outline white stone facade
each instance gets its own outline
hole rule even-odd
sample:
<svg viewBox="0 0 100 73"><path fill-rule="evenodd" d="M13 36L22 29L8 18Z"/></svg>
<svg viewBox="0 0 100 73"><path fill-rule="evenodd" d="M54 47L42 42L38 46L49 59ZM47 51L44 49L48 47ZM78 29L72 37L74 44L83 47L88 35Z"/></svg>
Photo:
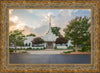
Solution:
<svg viewBox="0 0 100 73"><path fill-rule="evenodd" d="M62 48L63 49L68 47L68 46L74 46L71 44L71 40L69 40L68 43L62 45L58 44L60 45L56 45L57 44L53 43L53 48L56 46L58 46L56 47L61 49ZM25 38L27 38L28 39L24 41L24 45L26 45L26 42L28 46L29 44L30 42L30 46L28 47L32 47L32 42L30 41L35 40L33 39L37 37L29 36ZM41 44L45 46L43 47L46 47L46 43ZM45 41L43 38L42 39ZM69 45L67 46L65 45Z"/></svg>

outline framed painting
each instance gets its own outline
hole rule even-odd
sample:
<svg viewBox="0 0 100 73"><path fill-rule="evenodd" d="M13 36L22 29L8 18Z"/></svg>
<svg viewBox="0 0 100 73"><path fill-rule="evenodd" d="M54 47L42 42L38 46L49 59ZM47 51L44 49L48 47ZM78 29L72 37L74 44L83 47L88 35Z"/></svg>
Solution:
<svg viewBox="0 0 100 73"><path fill-rule="evenodd" d="M56 72L99 72L99 0L89 1L81 0L77 1L72 0L60 1L51 1L47 0L39 1L24 0L18 1L13 0L9 1L2 0L1 3L1 15L0 20L1 18L1 23L0 28L1 26L1 34L0 32L1 41L0 39L1 45L1 72L51 72L49 73Z"/></svg>

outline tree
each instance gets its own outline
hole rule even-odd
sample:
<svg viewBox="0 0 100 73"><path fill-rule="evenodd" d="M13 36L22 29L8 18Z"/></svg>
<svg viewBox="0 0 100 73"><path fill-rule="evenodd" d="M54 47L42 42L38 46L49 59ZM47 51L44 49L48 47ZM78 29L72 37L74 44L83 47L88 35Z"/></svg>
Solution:
<svg viewBox="0 0 100 73"><path fill-rule="evenodd" d="M37 35L30 33L32 34L28 34L27 36L35 36Z"/></svg>
<svg viewBox="0 0 100 73"><path fill-rule="evenodd" d="M34 44L39 44L44 43L44 40L39 37L37 37L31 42Z"/></svg>
<svg viewBox="0 0 100 73"><path fill-rule="evenodd" d="M68 41L66 38L62 37L58 37L55 42L57 44L66 44Z"/></svg>
<svg viewBox="0 0 100 73"><path fill-rule="evenodd" d="M13 30L15 31L11 31L9 34L9 43L13 45L14 45L15 49L15 51L16 53L16 49L20 42L21 44L20 45L24 42L25 38L24 34L22 34L23 30Z"/></svg>
<svg viewBox="0 0 100 73"><path fill-rule="evenodd" d="M24 42L20 42L16 45L19 46L24 46Z"/></svg>
<svg viewBox="0 0 100 73"><path fill-rule="evenodd" d="M67 26L68 27L64 29L65 35L66 38L70 40L72 40L72 42L75 46L75 50L77 53L77 49L78 45L82 45L83 43L83 42L88 44L91 43L86 41L90 41L90 30L89 32L90 25L90 21L89 23L90 18L89 18L85 16L86 17L81 18L83 17L76 17L75 19L71 20L70 24Z"/></svg>
<svg viewBox="0 0 100 73"><path fill-rule="evenodd" d="M54 35L55 34L57 36L62 36L59 31L61 28L59 27L51 27L51 29Z"/></svg>

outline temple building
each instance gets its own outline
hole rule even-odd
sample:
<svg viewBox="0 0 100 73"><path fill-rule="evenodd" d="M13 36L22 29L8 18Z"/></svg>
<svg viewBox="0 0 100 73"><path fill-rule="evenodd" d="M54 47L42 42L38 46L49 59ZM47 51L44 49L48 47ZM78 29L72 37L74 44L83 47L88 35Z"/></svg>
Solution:
<svg viewBox="0 0 100 73"><path fill-rule="evenodd" d="M48 49L53 49L55 46L56 45L55 42L58 37L57 35L56 37L56 35L52 33L51 26L51 18L49 18L49 29L47 33L44 35L39 37L42 38L44 41L45 42L41 45L45 45L43 46ZM27 44L31 47L34 47L32 43L32 40L35 40L33 39L37 37L29 36L25 38L27 38L28 39L24 41L24 45ZM69 47L71 44L69 40L68 43L66 43ZM66 45L62 47L68 48L66 46Z"/></svg>
<svg viewBox="0 0 100 73"><path fill-rule="evenodd" d="M43 36L40 37L44 40L46 47L47 48L54 48L55 46L55 42L58 37L57 35L56 37L56 35L52 33L51 26L51 18L49 18L49 29L47 33Z"/></svg>

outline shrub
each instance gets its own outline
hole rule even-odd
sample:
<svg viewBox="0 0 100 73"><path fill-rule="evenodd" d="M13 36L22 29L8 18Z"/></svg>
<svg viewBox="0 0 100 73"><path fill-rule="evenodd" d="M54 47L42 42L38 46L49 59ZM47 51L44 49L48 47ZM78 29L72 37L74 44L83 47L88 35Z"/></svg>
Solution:
<svg viewBox="0 0 100 73"><path fill-rule="evenodd" d="M46 49L44 46L43 49Z"/></svg>
<svg viewBox="0 0 100 73"><path fill-rule="evenodd" d="M71 53L73 51L66 51L68 52L63 52L66 53Z"/></svg>
<svg viewBox="0 0 100 73"><path fill-rule="evenodd" d="M28 48L27 49L27 50L31 50L33 48L30 47Z"/></svg>
<svg viewBox="0 0 100 73"><path fill-rule="evenodd" d="M14 52L14 50L13 49L9 49L9 52Z"/></svg>
<svg viewBox="0 0 100 73"><path fill-rule="evenodd" d="M72 46L68 46L67 50L68 49L74 49L74 47Z"/></svg>
<svg viewBox="0 0 100 73"><path fill-rule="evenodd" d="M38 50L38 48L35 48L35 50Z"/></svg>
<svg viewBox="0 0 100 73"><path fill-rule="evenodd" d="M82 47L81 53L82 52L90 51L89 52L91 51L91 47L89 46L86 46Z"/></svg>
<svg viewBox="0 0 100 73"><path fill-rule="evenodd" d="M25 45L26 46L28 46L27 42Z"/></svg>
<svg viewBox="0 0 100 73"><path fill-rule="evenodd" d="M44 40L42 38L38 37L36 38L31 42L34 44L39 44L44 43Z"/></svg>
<svg viewBox="0 0 100 73"><path fill-rule="evenodd" d="M75 52L75 49L73 49L73 52Z"/></svg>
<svg viewBox="0 0 100 73"><path fill-rule="evenodd" d="M68 41L66 38L62 37L58 37L55 42L57 44L63 44L68 42Z"/></svg>
<svg viewBox="0 0 100 73"><path fill-rule="evenodd" d="M32 50L36 50L36 48L32 48Z"/></svg>
<svg viewBox="0 0 100 73"><path fill-rule="evenodd" d="M54 49L57 49L57 46L55 46Z"/></svg>

